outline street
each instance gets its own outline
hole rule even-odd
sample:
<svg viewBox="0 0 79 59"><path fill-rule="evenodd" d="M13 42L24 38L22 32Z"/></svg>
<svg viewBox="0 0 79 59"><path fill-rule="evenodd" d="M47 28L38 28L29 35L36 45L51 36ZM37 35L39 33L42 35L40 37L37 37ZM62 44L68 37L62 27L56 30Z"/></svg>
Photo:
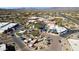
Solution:
<svg viewBox="0 0 79 59"><path fill-rule="evenodd" d="M22 51L28 51L30 49L27 49L26 45L24 43L21 39L20 37L16 37L16 35L14 33L12 37L13 39L13 40L19 47Z"/></svg>
<svg viewBox="0 0 79 59"><path fill-rule="evenodd" d="M67 16L63 14L58 14L61 16L65 18L74 22L79 25L79 21L71 17Z"/></svg>

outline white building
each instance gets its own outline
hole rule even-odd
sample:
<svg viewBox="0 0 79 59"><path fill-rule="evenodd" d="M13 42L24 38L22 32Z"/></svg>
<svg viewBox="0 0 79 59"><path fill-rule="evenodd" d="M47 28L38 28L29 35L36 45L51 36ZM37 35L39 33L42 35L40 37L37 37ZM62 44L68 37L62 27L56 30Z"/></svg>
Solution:
<svg viewBox="0 0 79 59"><path fill-rule="evenodd" d="M64 34L66 34L68 30L64 27L60 27L56 25L55 30L56 28L57 33L61 35Z"/></svg>
<svg viewBox="0 0 79 59"><path fill-rule="evenodd" d="M72 50L75 51L79 51L79 39L68 39L68 41L70 45Z"/></svg>
<svg viewBox="0 0 79 59"><path fill-rule="evenodd" d="M47 19L41 17L40 16L38 20L41 21L46 21Z"/></svg>
<svg viewBox="0 0 79 59"><path fill-rule="evenodd" d="M64 27L61 27L52 23L50 24L51 23L47 24L48 28L48 31L55 32L59 34L59 35L66 34L68 30Z"/></svg>
<svg viewBox="0 0 79 59"><path fill-rule="evenodd" d="M30 20L27 22L32 23L36 21L37 20Z"/></svg>
<svg viewBox="0 0 79 59"><path fill-rule="evenodd" d="M27 19L34 20L35 20L39 18L40 17L33 16L31 17L30 17Z"/></svg>
<svg viewBox="0 0 79 59"><path fill-rule="evenodd" d="M13 28L15 28L18 24L17 23L13 23L5 22L1 22L0 25L0 33L2 33L6 30Z"/></svg>
<svg viewBox="0 0 79 59"><path fill-rule="evenodd" d="M5 51L6 49L6 44L0 44L0 51Z"/></svg>

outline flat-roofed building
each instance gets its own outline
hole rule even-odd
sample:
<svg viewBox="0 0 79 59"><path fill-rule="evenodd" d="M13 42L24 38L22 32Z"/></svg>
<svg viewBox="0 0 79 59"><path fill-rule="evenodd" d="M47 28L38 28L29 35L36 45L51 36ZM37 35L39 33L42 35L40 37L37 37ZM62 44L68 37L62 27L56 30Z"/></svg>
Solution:
<svg viewBox="0 0 79 59"><path fill-rule="evenodd" d="M4 33L3 32L8 30L9 29L16 29L19 24L15 23L3 22L1 22L0 25L0 33Z"/></svg>
<svg viewBox="0 0 79 59"><path fill-rule="evenodd" d="M0 44L0 51L5 51L6 49L6 44Z"/></svg>
<svg viewBox="0 0 79 59"><path fill-rule="evenodd" d="M15 51L15 46L14 46L10 44L8 44L0 43L0 51Z"/></svg>
<svg viewBox="0 0 79 59"><path fill-rule="evenodd" d="M60 35L66 34L68 31L69 30L64 27L59 26L54 24L56 23L50 22L47 24L48 30L48 32L52 32L57 33Z"/></svg>
<svg viewBox="0 0 79 59"><path fill-rule="evenodd" d="M72 50L75 51L79 51L79 39L68 39L68 41L70 45Z"/></svg>

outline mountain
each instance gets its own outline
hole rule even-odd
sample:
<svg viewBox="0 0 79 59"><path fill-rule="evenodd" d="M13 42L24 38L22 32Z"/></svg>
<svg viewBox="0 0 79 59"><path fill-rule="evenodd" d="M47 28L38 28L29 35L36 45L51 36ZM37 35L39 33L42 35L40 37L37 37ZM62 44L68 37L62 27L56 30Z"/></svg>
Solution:
<svg viewBox="0 0 79 59"><path fill-rule="evenodd" d="M18 10L79 10L79 7L4 7L0 8L1 9L5 9Z"/></svg>

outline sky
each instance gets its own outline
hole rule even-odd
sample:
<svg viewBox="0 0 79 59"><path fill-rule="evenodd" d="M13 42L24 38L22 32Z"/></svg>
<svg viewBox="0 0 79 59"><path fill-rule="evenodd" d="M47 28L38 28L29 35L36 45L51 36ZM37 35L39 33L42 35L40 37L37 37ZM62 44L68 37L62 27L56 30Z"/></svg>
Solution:
<svg viewBox="0 0 79 59"><path fill-rule="evenodd" d="M78 7L79 6L78 3L79 5L79 0L0 0L0 7Z"/></svg>

